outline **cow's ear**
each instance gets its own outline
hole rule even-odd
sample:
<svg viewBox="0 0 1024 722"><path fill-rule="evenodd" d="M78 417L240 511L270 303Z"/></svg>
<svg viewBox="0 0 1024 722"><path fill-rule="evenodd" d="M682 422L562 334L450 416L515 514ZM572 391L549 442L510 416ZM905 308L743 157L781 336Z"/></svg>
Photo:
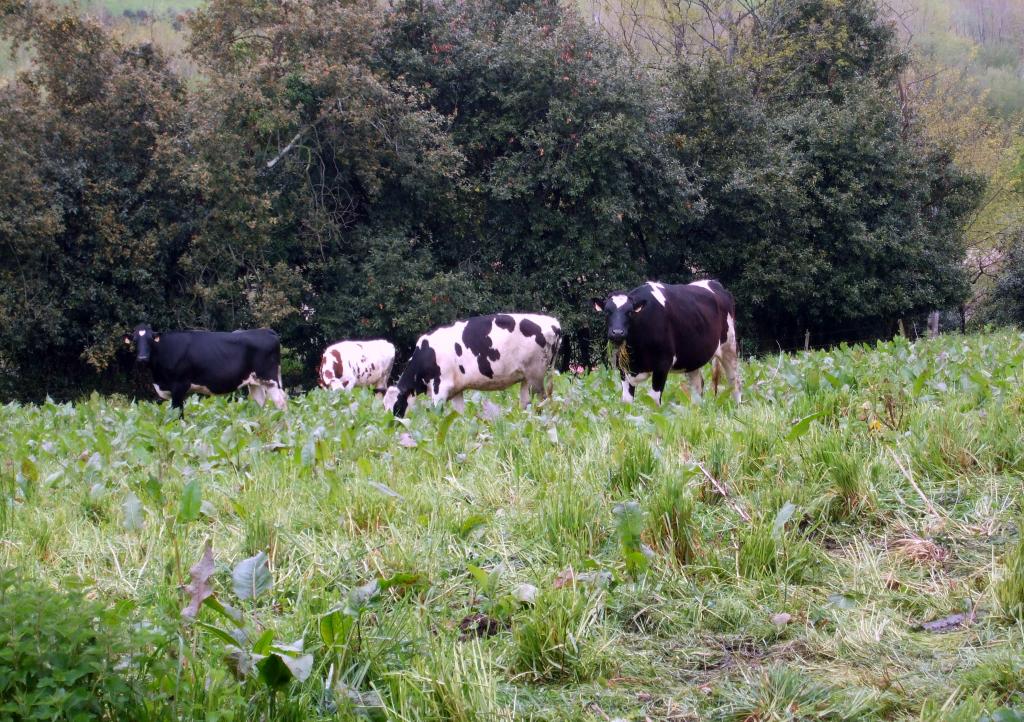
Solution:
<svg viewBox="0 0 1024 722"><path fill-rule="evenodd" d="M633 313L640 313L646 305L646 300L639 300L634 303L633 308Z"/></svg>
<svg viewBox="0 0 1024 722"><path fill-rule="evenodd" d="M123 341L125 345L131 345L131 336L127 334L126 333L123 337Z"/></svg>
<svg viewBox="0 0 1024 722"><path fill-rule="evenodd" d="M593 298L592 301L595 312L603 312L604 308L604 303L603 299L597 298Z"/></svg>
<svg viewBox="0 0 1024 722"><path fill-rule="evenodd" d="M157 333L153 335L153 339L154 343L159 343L161 336L159 333Z"/></svg>

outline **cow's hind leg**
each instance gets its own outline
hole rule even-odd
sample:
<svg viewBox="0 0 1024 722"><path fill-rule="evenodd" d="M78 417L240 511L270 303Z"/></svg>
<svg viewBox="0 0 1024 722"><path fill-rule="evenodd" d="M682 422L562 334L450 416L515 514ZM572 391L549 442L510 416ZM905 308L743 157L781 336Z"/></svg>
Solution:
<svg viewBox="0 0 1024 722"><path fill-rule="evenodd" d="M733 316L727 316L728 333L726 342L720 346L718 355L726 376L732 387L732 397L737 404L741 401L741 388L742 384L738 364L738 345L736 337L734 320Z"/></svg>
<svg viewBox="0 0 1024 722"><path fill-rule="evenodd" d="M687 377L689 385L691 400L696 403L700 403L702 399L703 385L703 378L702 369L698 369L687 372Z"/></svg>
<svg viewBox="0 0 1024 722"><path fill-rule="evenodd" d="M465 410L465 403L463 393L459 392L451 397L449 400L454 410L460 414L463 414Z"/></svg>

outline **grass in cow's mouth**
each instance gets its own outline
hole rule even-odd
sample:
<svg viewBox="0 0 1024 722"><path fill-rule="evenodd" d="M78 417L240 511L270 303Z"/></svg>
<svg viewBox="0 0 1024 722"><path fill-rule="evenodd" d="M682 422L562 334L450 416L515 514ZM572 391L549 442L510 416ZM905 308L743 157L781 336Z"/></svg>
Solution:
<svg viewBox="0 0 1024 722"><path fill-rule="evenodd" d="M398 425L369 391L294 395L286 413L227 398L191 398L183 424L160 405L97 397L76 404L0 405L1 564L55 588L74 587L108 608L102 624L116 625L135 641L128 683L148 701L151 718L324 719L794 719L976 720L1004 708L1024 709L1021 535L1024 432L1021 335L1001 333L778 356L744 364L744 403L708 393L701 405L688 403L681 376L670 379L662 406L621 404L617 370L555 379L553 398L523 413L514 390L485 396L503 413L486 412L474 393L462 418L422 406ZM192 623L182 617L189 574L212 541L211 596ZM246 664L277 654L272 676Z"/></svg>
<svg viewBox="0 0 1024 722"><path fill-rule="evenodd" d="M612 367L619 370L629 372L630 368L630 355L627 341L613 341L609 340L606 349L606 357L610 360L609 362Z"/></svg>

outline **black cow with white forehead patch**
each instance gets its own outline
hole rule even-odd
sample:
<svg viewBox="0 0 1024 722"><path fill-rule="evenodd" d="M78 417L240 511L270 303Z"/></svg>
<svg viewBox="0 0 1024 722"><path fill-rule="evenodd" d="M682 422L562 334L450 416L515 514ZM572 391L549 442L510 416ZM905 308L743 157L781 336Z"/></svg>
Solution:
<svg viewBox="0 0 1024 722"><path fill-rule="evenodd" d="M148 324L139 324L131 334L124 337L125 345L136 345L136 362L151 366L155 391L162 399L171 401L184 418L183 404L188 393L225 394L248 385L251 397L262 407L268 395L278 408L286 407L287 396L282 386L280 372L280 342L277 334L271 329L240 330L232 332L214 332L193 330L156 333Z"/></svg>
<svg viewBox="0 0 1024 722"><path fill-rule="evenodd" d="M438 405L449 399L460 414L464 409L463 391L471 389L484 390L499 390L521 381L520 396L521 405L526 408L533 393L545 397L544 379L558 352L562 334L558 319L542 315L512 313L480 316L439 328L419 338L414 351L396 386L389 387L384 399L385 405L398 417L404 416L412 395L425 393Z"/></svg>
<svg viewBox="0 0 1024 722"><path fill-rule="evenodd" d="M652 382L651 396L660 404L668 373L687 373L693 399L699 401L703 388L702 367L710 361L716 362L713 377L717 389L718 367L723 368L733 389L732 394L736 402L740 400L740 383L735 325L735 301L717 280L704 280L689 284L671 285L649 282L628 292L617 292L604 299L594 299L594 309L607 315L607 337L616 347L616 361L622 381L622 399L631 403L638 383L650 377Z"/></svg>

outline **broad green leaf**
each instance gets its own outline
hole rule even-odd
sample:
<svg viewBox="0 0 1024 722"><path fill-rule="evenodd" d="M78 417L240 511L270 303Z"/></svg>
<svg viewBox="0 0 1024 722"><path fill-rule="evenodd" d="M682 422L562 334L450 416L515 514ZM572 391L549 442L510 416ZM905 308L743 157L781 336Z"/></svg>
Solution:
<svg viewBox="0 0 1024 722"><path fill-rule="evenodd" d="M202 493L201 482L199 478L195 478L186 484L182 492L179 508L178 519L182 522L189 522L197 519L200 512L202 499L201 497Z"/></svg>
<svg viewBox="0 0 1024 722"><path fill-rule="evenodd" d="M274 639L274 631L271 629L266 629L257 639L252 648L253 653L258 654L267 654L269 651Z"/></svg>
<svg viewBox="0 0 1024 722"><path fill-rule="evenodd" d="M237 565L232 573L233 588L237 596L241 599L249 599L257 597L270 589L272 585L272 578L267 563L267 556L265 552L260 551L255 556L245 559Z"/></svg>
<svg viewBox="0 0 1024 722"><path fill-rule="evenodd" d="M913 385L913 394L916 398L922 392L926 383L934 374L933 368L929 366L923 370L914 378Z"/></svg>
<svg viewBox="0 0 1024 722"><path fill-rule="evenodd" d="M809 429L811 422L823 416L825 412L816 412L802 418L795 422L786 436L786 440L791 441L799 438L806 434Z"/></svg>
<svg viewBox="0 0 1024 722"><path fill-rule="evenodd" d="M272 690L277 690L283 688L295 677L282 656L277 654L270 654L259 659L256 663L259 678Z"/></svg>
<svg viewBox="0 0 1024 722"><path fill-rule="evenodd" d="M209 632L226 644L232 646L237 646L238 642L229 632L214 625L203 622L197 622L195 625Z"/></svg>
<svg viewBox="0 0 1024 722"><path fill-rule="evenodd" d="M245 623L241 612L233 607L223 603L215 596L209 596L203 601L203 605L210 608L239 628Z"/></svg>
<svg viewBox="0 0 1024 722"><path fill-rule="evenodd" d="M306 681L311 673L314 659L311 654L297 656L281 655L281 659L291 672L293 676L297 681L302 682Z"/></svg>
<svg viewBox="0 0 1024 722"><path fill-rule="evenodd" d="M455 419L459 415L457 411L452 411L444 417L438 425L436 440L437 447L443 446L450 428Z"/></svg>
<svg viewBox="0 0 1024 722"><path fill-rule="evenodd" d="M466 539L476 530L486 525L489 520L487 516L480 514L472 514L461 523L459 529L459 535L462 539Z"/></svg>
<svg viewBox="0 0 1024 722"><path fill-rule="evenodd" d="M340 608L336 608L322 616L319 621L319 629L322 640L327 647L334 648L346 644L355 625L355 618L347 614Z"/></svg>
<svg viewBox="0 0 1024 722"><path fill-rule="evenodd" d="M479 588L486 593L490 586L491 580L491 575L478 566L470 564L467 569L476 582Z"/></svg>

